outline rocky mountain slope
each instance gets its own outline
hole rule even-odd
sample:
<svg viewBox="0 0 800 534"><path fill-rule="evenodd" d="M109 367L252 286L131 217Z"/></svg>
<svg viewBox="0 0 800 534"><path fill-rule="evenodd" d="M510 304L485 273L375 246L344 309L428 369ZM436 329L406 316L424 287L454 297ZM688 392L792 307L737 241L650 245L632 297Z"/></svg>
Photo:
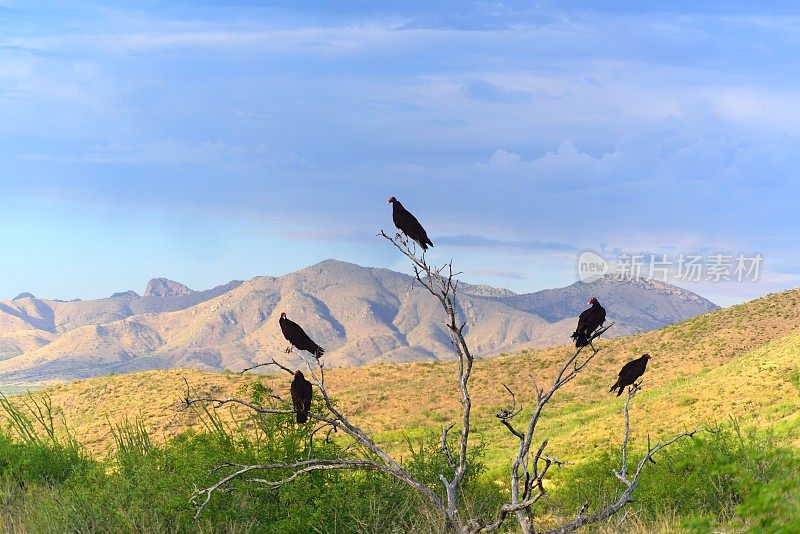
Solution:
<svg viewBox="0 0 800 534"><path fill-rule="evenodd" d="M143 297L133 292L119 293L108 299L66 302L45 300L29 296L0 303L0 383L76 379L103 374L178 367L238 370L280 353L287 345L276 322L283 310L327 350L325 360L329 366L450 359L452 352L436 301L411 277L385 269L367 268L339 261L329 260L282 277L260 277L244 282L235 281L208 291L193 291L179 283L163 279L151 280ZM524 295L482 286L462 285L459 300L460 311L467 321L467 335L475 354L485 356L527 348L564 344L589 296L596 295L609 311L609 320L617 321L615 335L639 332L691 317L715 308L711 302L677 287L649 282L625 282L606 278L592 284L577 283L565 288Z"/></svg>

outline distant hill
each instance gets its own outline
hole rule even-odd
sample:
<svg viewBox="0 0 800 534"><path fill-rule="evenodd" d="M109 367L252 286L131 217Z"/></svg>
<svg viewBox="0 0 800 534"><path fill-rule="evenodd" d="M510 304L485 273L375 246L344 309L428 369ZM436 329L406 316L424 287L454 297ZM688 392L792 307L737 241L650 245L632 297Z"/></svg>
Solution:
<svg viewBox="0 0 800 534"><path fill-rule="evenodd" d="M100 374L180 367L192 367L209 370L242 369L270 354L279 354L287 345L276 323L283 310L327 350L324 361L334 367L369 363L451 359L451 345L435 300L412 277L385 269L363 267L330 259L282 277L260 277L244 282L235 281L208 291L194 291L179 283L164 279L151 280L142 297L132 291L117 293L111 298L87 301L63 302L28 297L0 303L0 359L0 383L84 378ZM565 342L589 296L596 295L609 311L609 319L618 322L613 331L617 335L639 332L691 317L715 308L714 304L690 292L665 284L638 281L628 282L604 278L592 284L577 283L565 288L524 295L485 286L462 285L458 302L460 314L467 319L466 333L476 355L486 356L528 348L551 346Z"/></svg>
<svg viewBox="0 0 800 534"><path fill-rule="evenodd" d="M110 298L83 301L79 300L67 301L40 299L29 293L22 293L10 301L0 301L0 360L17 356L48 344L64 333L88 325L103 325L145 313L161 313L185 309L223 294L240 285L241 281L234 281L207 291L192 291L163 296L151 295L139 296L135 291L126 291L113 294ZM164 279L157 279L148 283L148 289L160 282L171 282ZM172 283L184 288L181 284Z"/></svg>
<svg viewBox="0 0 800 534"><path fill-rule="evenodd" d="M586 308L589 295L595 296L608 311L609 320L616 321L616 335L633 333L651 330L717 309L717 305L694 293L663 282L645 279L617 280L613 275L608 275L592 283L578 282L566 287L518 295L505 295L497 299L516 308L536 314L550 323L558 324L565 320L567 324L555 334L560 336L574 328L575 317ZM563 342L563 338L553 337L538 346L553 346Z"/></svg>
<svg viewBox="0 0 800 534"><path fill-rule="evenodd" d="M542 419L542 436L551 440L549 453L572 462L619 441L622 400L607 392L622 364L646 351L653 357L644 376L643 389L630 410L637 448L649 433L654 440L693 427L735 419L745 427L771 428L790 444L800 447L800 316L795 312L800 304L800 288L712 312L655 331L597 342L601 350L585 372L556 395ZM245 395L240 388L261 379L284 396L292 378L284 373L257 376L179 369L100 377L47 388L54 405L61 408L72 431L94 451L107 450L113 443L107 421L120 422L123 416L141 417L146 427L162 440L199 424L196 413L181 409L179 398L184 393L184 377L195 391L220 396ZM401 433L421 428L440 433L441 427L457 419L460 407L453 362L422 362L406 364L381 364L326 371L326 383L345 411L391 449L405 451ZM531 380L534 376L540 385L548 383L571 348L562 346L475 361L471 388L476 431L489 446L487 462L505 462L516 441L498 422L494 414L509 403L502 383L516 391L518 403L528 414L534 402ZM127 410L119 410L121 399Z"/></svg>

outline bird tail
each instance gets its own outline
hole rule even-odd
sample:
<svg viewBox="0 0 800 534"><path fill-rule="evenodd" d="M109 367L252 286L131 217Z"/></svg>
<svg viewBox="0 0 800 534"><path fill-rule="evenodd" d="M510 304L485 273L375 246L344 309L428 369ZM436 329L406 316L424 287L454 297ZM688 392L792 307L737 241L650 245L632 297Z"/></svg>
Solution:
<svg viewBox="0 0 800 534"><path fill-rule="evenodd" d="M619 386L619 380L610 388L609 392L613 392L619 387L620 391L617 396L621 393L622 389L623 388Z"/></svg>
<svg viewBox="0 0 800 534"><path fill-rule="evenodd" d="M624 387L622 386L620 386L618 391L617 393L617 397L619 397L622 393L624 391Z"/></svg>
<svg viewBox="0 0 800 534"><path fill-rule="evenodd" d="M581 332L574 332L571 337L575 340L575 344L576 348L580 348L585 346L589 344L589 340L585 333Z"/></svg>
<svg viewBox="0 0 800 534"><path fill-rule="evenodd" d="M297 411L296 414L296 420L298 424L303 424L307 422L308 416L307 412L303 411Z"/></svg>
<svg viewBox="0 0 800 534"><path fill-rule="evenodd" d="M321 358L324 354L325 351L326 350L321 347L317 346L316 351L315 349L314 355L317 359Z"/></svg>

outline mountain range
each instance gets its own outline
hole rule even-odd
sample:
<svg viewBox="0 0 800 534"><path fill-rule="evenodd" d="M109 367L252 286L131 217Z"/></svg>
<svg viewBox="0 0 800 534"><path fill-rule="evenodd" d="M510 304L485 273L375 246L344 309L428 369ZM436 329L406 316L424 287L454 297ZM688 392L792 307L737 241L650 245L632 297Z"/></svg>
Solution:
<svg viewBox="0 0 800 534"><path fill-rule="evenodd" d="M28 293L0 303L0 384L69 380L105 374L182 367L216 370L239 370L275 356L296 365L299 357L282 353L287 345L280 332L277 319L282 311L305 328L309 335L326 349L325 364L333 367L371 363L450 359L453 353L436 300L411 276L379 268L368 268L331 259L281 277L259 277L246 281L236 281L205 291L194 291L180 283L161 278L150 280L142 296L133 291L119 292L106 299L66 301L40 299ZM553 346L565 343L590 295L596 296L608 311L608 320L617 322L611 332L616 336L650 330L713 310L718 306L696 294L668 284L646 280L621 281L609 276L592 283L578 282L567 287L523 294L481 285L459 284L458 310L467 321L466 333L475 355L486 356L523 349Z"/></svg>

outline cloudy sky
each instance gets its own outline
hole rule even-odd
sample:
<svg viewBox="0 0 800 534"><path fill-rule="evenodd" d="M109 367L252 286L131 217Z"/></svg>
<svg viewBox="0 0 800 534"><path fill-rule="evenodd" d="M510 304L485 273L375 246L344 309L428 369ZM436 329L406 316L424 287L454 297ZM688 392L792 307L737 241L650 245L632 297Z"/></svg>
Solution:
<svg viewBox="0 0 800 534"><path fill-rule="evenodd" d="M392 227L388 195L395 195L423 221L436 245L429 256L438 261L453 258L467 280L527 291L574 283L578 254L587 249L603 254L761 254L765 259L759 283L703 283L687 286L724 305L800 284L800 179L800 10L775 4L768 8L728 2L684 2L684 8L637 2L490 2L186 2L81 2L0 1L0 300L24 291L51 298L93 298L128 289L141 291L148 278L165 275L198 289L262 274L280 275L327 258L404 270L404 263L374 233Z"/></svg>

